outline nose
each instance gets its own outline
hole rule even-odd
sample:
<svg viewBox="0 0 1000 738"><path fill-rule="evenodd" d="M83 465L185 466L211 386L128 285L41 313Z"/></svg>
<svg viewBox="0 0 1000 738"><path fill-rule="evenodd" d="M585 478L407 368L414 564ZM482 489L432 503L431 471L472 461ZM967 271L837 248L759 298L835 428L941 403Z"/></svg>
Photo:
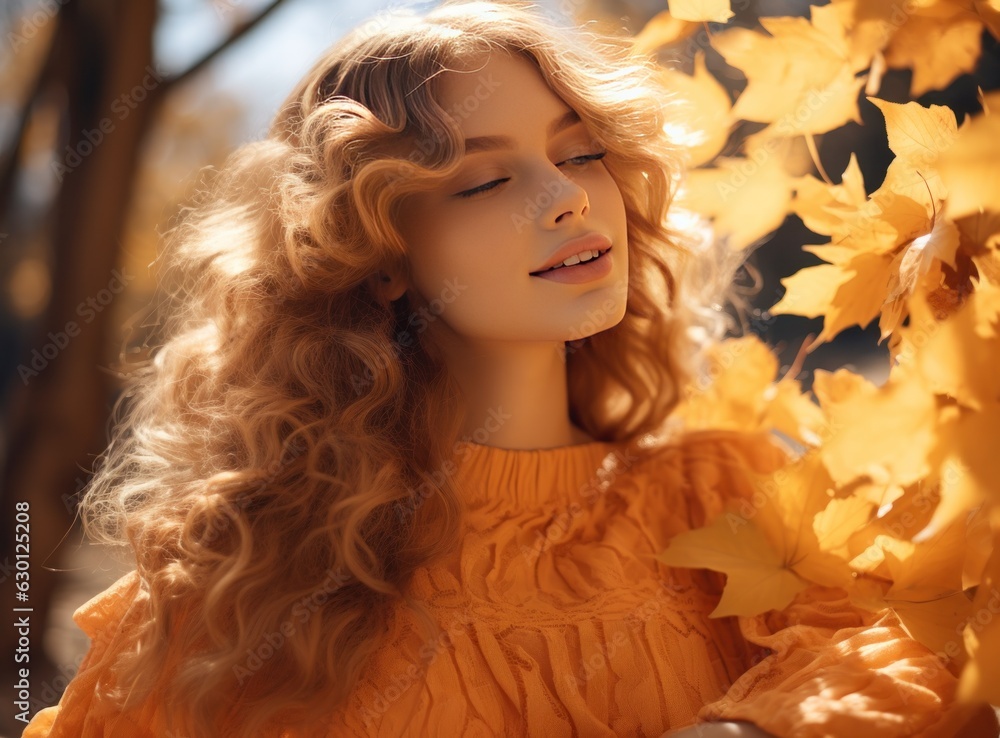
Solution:
<svg viewBox="0 0 1000 738"><path fill-rule="evenodd" d="M540 203L546 203L540 208L539 223L544 227L554 227L568 220L585 215L589 210L589 199L586 189L565 174L553 164L544 174L538 198Z"/></svg>

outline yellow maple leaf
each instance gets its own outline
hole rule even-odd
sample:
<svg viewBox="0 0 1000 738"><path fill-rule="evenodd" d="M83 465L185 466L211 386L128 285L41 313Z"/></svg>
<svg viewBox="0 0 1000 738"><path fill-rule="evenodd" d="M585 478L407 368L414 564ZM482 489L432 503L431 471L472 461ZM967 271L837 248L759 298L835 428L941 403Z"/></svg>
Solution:
<svg viewBox="0 0 1000 738"><path fill-rule="evenodd" d="M808 317L824 316L823 328L809 348L810 352L845 329L856 324L864 327L878 315L886 298L893 261L893 256L876 252L840 250L836 252L844 260L840 263L826 264L806 268L780 281L786 290L782 298L768 310L772 314L793 314Z"/></svg>
<svg viewBox="0 0 1000 738"><path fill-rule="evenodd" d="M766 394L774 379L778 368L777 357L754 335L719 341L708 348L705 356L707 375L692 381L686 389L683 402L675 411L688 427L751 430L759 429Z"/></svg>
<svg viewBox="0 0 1000 738"><path fill-rule="evenodd" d="M940 210L940 206L948 192L937 168L942 153L952 146L958 134L954 113L948 107L933 105L926 108L914 102L899 104L869 97L868 99L881 110L885 118L889 147L897 155L889 166L882 185L872 198L902 196L923 204L927 215L931 216Z"/></svg>
<svg viewBox="0 0 1000 738"><path fill-rule="evenodd" d="M954 113L947 106L933 105L926 108L915 102L899 104L869 96L868 100L881 110L885 119L889 146L895 155L917 168L935 166L942 152L954 143L958 132Z"/></svg>
<svg viewBox="0 0 1000 738"><path fill-rule="evenodd" d="M731 249L742 250L774 231L784 220L791 197L791 179L776 154L759 163L749 158L723 157L716 160L714 168L700 168L689 172L676 198L676 204L711 218L717 237L726 239Z"/></svg>
<svg viewBox="0 0 1000 738"><path fill-rule="evenodd" d="M993 554L984 571L982 581L971 604L971 613L963 632L965 646L970 657L960 677L957 693L958 698L963 702L986 701L992 704L1000 704L1000 615L1000 545L995 545Z"/></svg>
<svg viewBox="0 0 1000 738"><path fill-rule="evenodd" d="M930 471L928 456L937 439L937 408L934 394L910 363L895 366L888 379L875 393L861 392L830 407L826 412L837 431L827 438L821 449L824 462L832 477L838 485L846 485L863 475L871 473L871 469L885 473L887 482L903 486L924 478Z"/></svg>
<svg viewBox="0 0 1000 738"><path fill-rule="evenodd" d="M849 493L838 496L838 487L828 472L818 450L810 450L793 462L779 469L772 475L758 479L755 488L765 490L766 501L752 500L752 513L743 505L740 512L743 517L751 520L764 532L774 549L781 554L786 566L808 581L825 586L851 587L852 579L846 560L835 552L843 548L851 533L870 517L874 505ZM739 522L730 514L730 524Z"/></svg>
<svg viewBox="0 0 1000 738"><path fill-rule="evenodd" d="M800 177L793 182L795 190L790 210L800 217L807 228L819 234L832 235L840 228L845 218L865 205L867 196L856 155L852 152L848 165L843 174L841 183L833 185L826 184L812 176Z"/></svg>
<svg viewBox="0 0 1000 738"><path fill-rule="evenodd" d="M727 142L732 124L731 108L732 104L728 93L706 69L703 52L696 55L693 77L674 70L664 70L662 75L665 86L672 91L667 106L668 120L664 128L672 140L683 146L690 156L689 166L696 167L708 162L720 152Z"/></svg>
<svg viewBox="0 0 1000 738"><path fill-rule="evenodd" d="M838 13L838 17L847 37L850 50L851 65L852 71L859 72L870 67L874 56L885 48L893 33L904 19L900 19L898 13L893 19L894 11L900 9L890 0L832 0L831 5Z"/></svg>
<svg viewBox="0 0 1000 738"><path fill-rule="evenodd" d="M969 529L963 520L956 521L935 536L916 542L896 537L910 533L926 518L927 501L910 490L903 511L894 521L876 520L852 535L850 543L856 555L851 562L851 568L865 575L864 584L852 596L856 603L873 611L891 606L909 634L940 655L956 674L965 659L965 653L957 636L970 610L970 598L964 593L963 570L967 555L966 537ZM879 531L891 531L897 535L884 534ZM920 509L913 505L914 500L920 503ZM882 580L881 586L871 586ZM865 548L858 552L859 544Z"/></svg>
<svg viewBox="0 0 1000 738"><path fill-rule="evenodd" d="M908 7L909 16L893 35L885 52L886 63L891 67L913 68L913 75L910 93L915 98L929 90L944 88L960 74L973 71L981 53L982 20L958 2L941 1Z"/></svg>
<svg viewBox="0 0 1000 738"><path fill-rule="evenodd" d="M956 629L962 626L972 611L970 599L962 591L946 592L916 588L903 592L891 592L886 595L885 602L896 613L905 629L912 638L922 643L937 654L955 675L968 658L963 645L956 635Z"/></svg>
<svg viewBox="0 0 1000 738"><path fill-rule="evenodd" d="M994 113L974 116L963 124L953 145L941 154L937 166L948 192L947 213L953 218L976 214L986 210L1000 210L1000 109Z"/></svg>
<svg viewBox="0 0 1000 738"><path fill-rule="evenodd" d="M926 0L919 2L901 3L896 0L833 0L850 43L852 67L856 72L871 67L872 93L879 88L883 66L912 67L914 71L911 94L914 98L927 90L946 86L959 74L973 70L980 54L980 32L984 23L995 36L1000 36L1000 3L996 0L976 0L969 2Z"/></svg>
<svg viewBox="0 0 1000 738"><path fill-rule="evenodd" d="M955 224L959 231L961 251L969 256L975 266L975 271L979 276L979 281L985 280L994 286L1000 286L1000 209L993 211L988 210L955 219Z"/></svg>
<svg viewBox="0 0 1000 738"><path fill-rule="evenodd" d="M729 64L739 69L747 76L748 84L734 105L733 115L741 119L772 124L764 131L773 136L791 136L826 132L853 120L860 122L857 104L858 92L865 81L855 79L851 67L847 42L836 11L826 6L811 6L812 20L795 17L762 18L760 22L770 36L749 29L735 28L716 35L712 44Z"/></svg>
<svg viewBox="0 0 1000 738"><path fill-rule="evenodd" d="M784 608L809 582L848 589L852 583L851 573L844 559L833 552L840 550L854 528L865 523L871 512L871 503L855 498L838 499L832 496L831 481L816 453L807 454L769 475L751 473L753 491L749 497L731 501L724 513L716 517L708 527L682 533L672 539L669 547L657 557L667 565L718 570L728 574L722 600L710 616L741 615L752 616L769 610Z"/></svg>
<svg viewBox="0 0 1000 738"><path fill-rule="evenodd" d="M826 186L800 179L797 210L815 231L833 236L830 244L804 247L830 263L804 269L781 281L787 292L770 310L774 314L795 314L810 317L824 316L824 328L808 350L812 350L854 324L864 327L879 315L880 342L896 332L907 317L909 300L920 289L930 293L949 280L961 291L973 273L969 254L959 254L960 235L955 223L941 215L941 197L931 190L931 181L938 178L935 167L942 153L951 146L957 133L951 111L940 106L902 105L871 99L885 114L889 144L897 155L882 186L865 201L859 173L848 166L841 185ZM889 347L894 357L899 342L892 342Z"/></svg>
<svg viewBox="0 0 1000 738"><path fill-rule="evenodd" d="M969 298L962 307L946 320L940 322L924 300L914 301L912 307L913 321L907 332L907 340L912 344L920 341L920 348L915 353L915 361L929 389L937 394L948 395L969 409L980 410L1000 398L1000 375L996 362L1000 352L997 318L1000 288L984 283Z"/></svg>
<svg viewBox="0 0 1000 738"><path fill-rule="evenodd" d="M807 446L816 446L820 444L827 423L822 411L801 389L800 382L787 376L768 388L765 397L767 401L760 424L761 428L772 428Z"/></svg>
<svg viewBox="0 0 1000 738"><path fill-rule="evenodd" d="M974 0L974 6L984 24L996 38L1000 38L1000 0Z"/></svg>
<svg viewBox="0 0 1000 738"><path fill-rule="evenodd" d="M932 535L991 495L997 497L995 480L1000 472L1000 461L995 452L995 439L1000 432L1000 381L995 368L1000 349L1000 288L985 282L954 313L940 318L925 300L919 297L911 302L911 322L901 332L900 362L890 373L890 382L899 372L920 373L920 380L933 397L937 408L935 422L927 422L927 430L933 433L933 443L927 451L932 472L927 481L941 484L941 499L921 536Z"/></svg>
<svg viewBox="0 0 1000 738"><path fill-rule="evenodd" d="M727 581L720 601L709 617L723 617L733 615L751 616L773 609L781 609L787 606L798 593L808 587L807 583L786 567L781 556L772 549L765 536L751 522L733 529L724 515L718 517L707 527L681 533L673 537L668 548L657 556L658 560L670 566L694 568L705 568L726 573Z"/></svg>
<svg viewBox="0 0 1000 738"><path fill-rule="evenodd" d="M917 542L909 541L896 541L885 550L887 564L893 583L892 587L887 593L887 597L892 595L905 596L932 591L939 593L953 593L963 591L962 572L965 556L965 544L966 528L965 521L960 519L953 522L933 536Z"/></svg>
<svg viewBox="0 0 1000 738"><path fill-rule="evenodd" d="M720 341L706 351L707 376L693 381L686 389L682 402L674 411L675 416L684 420L685 426L691 428L714 428L747 431L777 430L806 445L816 445L826 424L821 409L802 391L799 381L787 376L776 382L778 360L769 347L754 335Z"/></svg>
<svg viewBox="0 0 1000 738"><path fill-rule="evenodd" d="M872 194L871 198L854 212L845 212L841 221L833 231L831 243L839 249L808 247L823 258L822 252L832 253L834 263L842 263L846 258L842 255L864 252L886 255L894 254L911 241L930 232L933 226L935 209L928 210L927 203L916 200L890 189L890 185L884 185Z"/></svg>
<svg viewBox="0 0 1000 738"><path fill-rule="evenodd" d="M670 0L669 9L675 17L683 20L699 22L711 22L726 23L734 14L731 9L731 0Z"/></svg>
<svg viewBox="0 0 1000 738"><path fill-rule="evenodd" d="M943 217L937 217L929 232L913 239L897 253L890 267L890 276L885 301L881 309L880 322L881 340L898 330L909 311L910 300L920 286L929 292L935 289L943 279L943 263L955 268L959 242L959 232L954 223Z"/></svg>
<svg viewBox="0 0 1000 738"><path fill-rule="evenodd" d="M877 90L880 85L883 66L882 53L891 40L894 33L909 19L906 9L895 0L834 0L831 4L836 11L845 31L850 49L851 67L853 71L858 72L867 69L871 69L870 89Z"/></svg>
<svg viewBox="0 0 1000 738"><path fill-rule="evenodd" d="M699 28L699 23L678 19L668 11L661 11L652 17L639 32L632 39L634 53L642 55L648 54L662 47L678 43L687 38Z"/></svg>

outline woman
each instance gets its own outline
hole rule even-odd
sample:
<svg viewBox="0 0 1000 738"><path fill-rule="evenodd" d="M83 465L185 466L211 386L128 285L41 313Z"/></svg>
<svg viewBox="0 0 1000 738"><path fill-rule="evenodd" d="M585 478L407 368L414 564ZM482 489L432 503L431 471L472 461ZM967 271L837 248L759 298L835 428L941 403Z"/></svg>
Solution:
<svg viewBox="0 0 1000 738"><path fill-rule="evenodd" d="M559 28L524 4L449 3L419 19L405 11L382 14L338 43L293 90L266 139L237 151L171 237L168 258L181 287L163 348L129 388L132 402L82 505L89 531L133 549L137 568L75 615L94 643L59 706L39 713L24 736L741 735L987 735L989 715L952 703L955 680L890 614L855 611L842 592L809 590L781 615L751 619L709 619L722 583L712 572L668 568L654 559L676 533L705 524L730 497L752 494L752 474L777 469L787 456L764 435L681 431L670 416L695 373L698 350L725 327L701 304L730 270L710 270L664 226L679 161L663 134L665 107L652 62L630 58L626 43Z"/></svg>

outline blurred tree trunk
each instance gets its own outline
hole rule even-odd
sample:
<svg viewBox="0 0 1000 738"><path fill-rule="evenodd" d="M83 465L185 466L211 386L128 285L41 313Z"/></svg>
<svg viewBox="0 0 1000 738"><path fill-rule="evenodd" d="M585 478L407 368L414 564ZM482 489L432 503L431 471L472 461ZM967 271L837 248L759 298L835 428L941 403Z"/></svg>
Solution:
<svg viewBox="0 0 1000 738"><path fill-rule="evenodd" d="M59 23L37 92L57 91L63 94L60 137L52 170L60 183L51 219L52 267L52 297L31 349L53 344L59 352L51 359L30 354L21 360L32 372L25 371L12 392L9 420L10 441L1 483L5 519L20 499L30 503L30 598L26 605L34 609L31 636L33 674L38 675L44 660L42 637L57 575L48 569L59 562L55 549L72 528L74 508L70 497L105 443L104 424L114 390L113 379L101 369L109 336L113 336L107 299L122 290L114 271L142 140L155 113L159 80L153 67L153 32L158 12L156 0L98 0L66 3L51 22ZM9 530L4 554L14 562ZM2 631L6 646L14 634L9 628Z"/></svg>
<svg viewBox="0 0 1000 738"><path fill-rule="evenodd" d="M224 41L180 74L165 78L153 63L153 36L159 12L157 0L67 0L58 6L51 46L25 102L20 122L0 175L0 205L8 217L16 200L15 181L26 124L36 104L44 103L48 95L59 101L60 132L52 166L59 187L45 233L52 243L52 296L36 335L21 358L22 376L13 381L7 424L9 442L0 476L0 502L5 523L0 535L5 604L31 607L31 668L33 695L54 674L42 647L49 608L65 548L59 545L74 528L75 495L108 441L106 423L118 389L116 378L106 368L108 348L119 339L119 331L110 323L111 307L131 276L118 271L120 247L144 141L168 92L191 78L278 7L284 0L272 0L260 12L238 24ZM28 602L15 602L13 526L15 502L30 503L30 589ZM2 653L12 654L17 634L13 627L0 630ZM15 664L8 658L0 671L5 676Z"/></svg>

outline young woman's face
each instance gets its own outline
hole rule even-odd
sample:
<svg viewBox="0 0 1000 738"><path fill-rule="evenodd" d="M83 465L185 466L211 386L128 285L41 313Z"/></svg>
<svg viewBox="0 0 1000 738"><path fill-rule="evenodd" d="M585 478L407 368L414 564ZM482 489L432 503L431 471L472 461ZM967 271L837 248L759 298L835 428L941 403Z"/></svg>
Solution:
<svg viewBox="0 0 1000 738"><path fill-rule="evenodd" d="M625 209L621 193L599 157L603 152L567 104L547 86L530 60L495 51L481 68L469 73L444 72L438 101L460 125L466 141L466 154L457 175L434 191L410 195L401 202L399 227L410 250L412 283L405 286L424 299L410 302L423 308L411 325L424 326L435 321L468 340L527 341L564 341L586 337L616 325L626 313L628 251ZM569 245L573 253L609 250L591 266L565 266L550 273L552 279L532 274L548 265L568 241L586 236L592 239Z"/></svg>

